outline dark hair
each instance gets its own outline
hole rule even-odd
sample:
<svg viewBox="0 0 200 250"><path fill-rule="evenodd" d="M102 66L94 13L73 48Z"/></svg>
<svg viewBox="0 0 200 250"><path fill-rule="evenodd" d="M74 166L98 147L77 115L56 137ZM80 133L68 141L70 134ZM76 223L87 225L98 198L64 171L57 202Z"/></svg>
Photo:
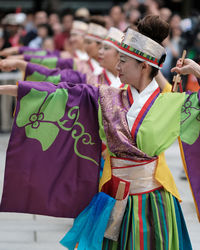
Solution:
<svg viewBox="0 0 200 250"><path fill-rule="evenodd" d="M106 23L103 17L99 15L95 15L90 18L89 23L93 23L103 26L101 27L106 27Z"/></svg>
<svg viewBox="0 0 200 250"><path fill-rule="evenodd" d="M44 24L39 24L37 28L45 28L47 31L47 36L49 37L53 36L53 31L50 25L46 23Z"/></svg>
<svg viewBox="0 0 200 250"><path fill-rule="evenodd" d="M169 24L162 19L158 16L154 15L148 15L141 20L140 20L137 26L138 31L142 34L150 38L160 44L164 41L164 40L169 34ZM152 67L152 70L150 76L152 78L156 76L158 72L158 69L154 67ZM162 62L160 62L160 64L163 63L165 58L165 55L161 56Z"/></svg>

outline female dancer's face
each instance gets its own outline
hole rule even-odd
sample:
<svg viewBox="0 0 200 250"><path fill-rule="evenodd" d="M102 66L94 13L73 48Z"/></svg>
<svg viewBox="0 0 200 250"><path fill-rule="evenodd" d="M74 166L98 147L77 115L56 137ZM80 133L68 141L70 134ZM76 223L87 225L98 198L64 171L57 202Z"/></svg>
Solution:
<svg viewBox="0 0 200 250"><path fill-rule="evenodd" d="M70 39L69 40L71 45L73 49L78 49L82 50L84 45L84 37L81 35L74 33L73 33L70 35Z"/></svg>
<svg viewBox="0 0 200 250"><path fill-rule="evenodd" d="M125 84L128 84L133 86L137 89L139 89L139 87L142 71L142 63L140 63L136 60L132 58L121 53L120 54L120 58L116 68L119 73L120 80Z"/></svg>
<svg viewBox="0 0 200 250"><path fill-rule="evenodd" d="M99 42L94 41L89 39L85 39L84 44L85 49L88 54L90 58L94 58L94 59L98 60L98 52L101 45L101 43Z"/></svg>
<svg viewBox="0 0 200 250"><path fill-rule="evenodd" d="M107 44L102 44L102 45L99 51L99 62L102 67L110 71L111 72L116 71L116 64L118 63L119 59L119 54L117 50L114 47Z"/></svg>

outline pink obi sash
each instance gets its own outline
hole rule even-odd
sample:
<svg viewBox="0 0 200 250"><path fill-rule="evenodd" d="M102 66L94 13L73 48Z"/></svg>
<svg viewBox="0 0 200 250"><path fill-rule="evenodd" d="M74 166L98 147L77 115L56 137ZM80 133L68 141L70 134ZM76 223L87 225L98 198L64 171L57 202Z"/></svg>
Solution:
<svg viewBox="0 0 200 250"><path fill-rule="evenodd" d="M162 187L162 186L155 178L155 172L157 164L157 159L151 160L149 160L137 161L125 158L121 158L111 157L111 161L112 175L130 183L129 194L130 195L141 194L149 192L151 192Z"/></svg>

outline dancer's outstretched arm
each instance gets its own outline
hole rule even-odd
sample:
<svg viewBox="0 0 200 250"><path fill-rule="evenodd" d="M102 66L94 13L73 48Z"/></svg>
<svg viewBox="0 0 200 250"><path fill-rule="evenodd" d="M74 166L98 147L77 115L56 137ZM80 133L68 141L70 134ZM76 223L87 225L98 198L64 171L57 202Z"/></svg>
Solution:
<svg viewBox="0 0 200 250"><path fill-rule="evenodd" d="M1 60L0 63L0 69L3 71L11 72L10 71L18 69L22 71L25 71L26 67L28 63L22 60L14 59L16 60L12 59L3 59L5 60Z"/></svg>
<svg viewBox="0 0 200 250"><path fill-rule="evenodd" d="M18 90L18 86L16 85L0 85L0 95L6 95L13 96L17 97Z"/></svg>

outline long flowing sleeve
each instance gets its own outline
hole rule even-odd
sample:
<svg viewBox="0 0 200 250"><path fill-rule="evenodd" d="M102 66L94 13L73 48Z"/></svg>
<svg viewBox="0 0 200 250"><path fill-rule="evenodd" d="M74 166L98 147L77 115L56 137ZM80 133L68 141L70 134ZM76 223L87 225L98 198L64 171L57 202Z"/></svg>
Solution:
<svg viewBox="0 0 200 250"><path fill-rule="evenodd" d="M98 104L99 92L98 88L85 84L73 84L61 83L57 86L50 83L26 82L19 82L18 98L14 123L7 151L5 176L2 199L0 207L0 211L9 212L19 212L62 217L76 217L89 203L98 191L99 169L101 149L101 141L99 137L98 114Z"/></svg>
<svg viewBox="0 0 200 250"><path fill-rule="evenodd" d="M199 151L200 147L200 90L199 92L187 93L185 102L182 108L181 117L181 130L180 136L181 142L180 144L181 154L186 175L190 184L191 189L194 199L199 220L200 220L200 192L199 194L200 186L200 181L199 183L200 175L200 164L199 166L200 159L200 155Z"/></svg>
<svg viewBox="0 0 200 250"><path fill-rule="evenodd" d="M26 68L24 81L25 80L28 81L38 81L51 82L55 84L57 84L60 82L80 83L86 83L86 75L81 73L80 72L69 69L66 69L62 70L58 68L54 69L50 69L41 65L30 63L28 63Z"/></svg>
<svg viewBox="0 0 200 250"><path fill-rule="evenodd" d="M71 58L65 58L67 59L56 57L58 56L47 56L29 55L24 55L24 60L28 62L30 62L41 65L45 66L51 69L57 68L62 69L74 69L74 60Z"/></svg>
<svg viewBox="0 0 200 250"><path fill-rule="evenodd" d="M42 49L39 49L31 48L27 46L21 46L19 49L19 53L22 54L36 55L40 56L44 56L48 55L55 56L59 57L60 56L60 52L58 50L50 51Z"/></svg>

